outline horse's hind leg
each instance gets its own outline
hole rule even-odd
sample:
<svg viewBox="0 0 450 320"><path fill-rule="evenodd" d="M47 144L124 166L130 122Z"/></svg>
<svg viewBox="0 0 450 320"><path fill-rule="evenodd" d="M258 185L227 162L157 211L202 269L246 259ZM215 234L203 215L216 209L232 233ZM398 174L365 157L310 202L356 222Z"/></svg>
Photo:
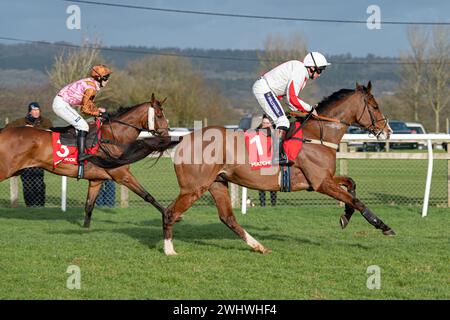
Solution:
<svg viewBox="0 0 450 320"><path fill-rule="evenodd" d="M330 196L334 198L339 201L341 201L359 211L368 222L376 228L381 230L384 235L395 235L395 232L387 225L367 208L359 199L355 198L346 190L342 189L340 185L336 183L332 177L324 179L324 180L320 186L316 191Z"/></svg>
<svg viewBox="0 0 450 320"><path fill-rule="evenodd" d="M85 206L85 214L84 225L82 225L86 228L89 228L90 226L93 209L100 190L102 186L103 180L89 180L89 185L87 198Z"/></svg>
<svg viewBox="0 0 450 320"><path fill-rule="evenodd" d="M354 180L352 178L343 176L335 176L333 178L336 183L342 186L345 186L347 190L354 199L356 199L356 184ZM346 203L345 204L345 213L341 216L340 220L340 224L343 230L346 226L347 226L355 210L353 207Z"/></svg>
<svg viewBox="0 0 450 320"><path fill-rule="evenodd" d="M218 213L221 221L226 225L240 237L255 251L262 253L267 253L271 251L265 247L256 240L241 227L238 223L236 219L232 210L231 200L228 191L228 186L226 182L215 182L210 186L209 190L213 197L216 203L218 209Z"/></svg>

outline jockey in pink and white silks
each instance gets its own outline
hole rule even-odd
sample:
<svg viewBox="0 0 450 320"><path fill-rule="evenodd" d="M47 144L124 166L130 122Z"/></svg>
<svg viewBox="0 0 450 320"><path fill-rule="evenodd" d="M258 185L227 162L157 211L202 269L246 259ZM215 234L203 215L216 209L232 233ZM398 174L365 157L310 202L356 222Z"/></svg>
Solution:
<svg viewBox="0 0 450 320"><path fill-rule="evenodd" d="M288 160L282 148L282 144L289 126L289 121L279 100L285 98L290 110L297 111L297 110L316 113L313 107L298 97L300 91L304 89L308 80L313 80L319 78L323 70L330 65L322 54L318 52L310 52L305 57L303 61L295 60L288 61L267 72L256 81L253 86L253 92L258 102L264 111L272 120L276 124L277 136L280 141L280 157L278 160L278 165L292 165L293 163Z"/></svg>
<svg viewBox="0 0 450 320"><path fill-rule="evenodd" d="M74 126L77 132L78 158L79 166L78 175L78 179L82 178L84 173L84 162L90 155L85 154L85 142L89 129L88 123L83 118L74 108L80 106L80 113L98 117L107 111L103 108L98 108L94 102L94 99L98 91L108 83L112 71L106 65L97 65L92 68L89 78L85 78L74 82L67 85L59 91L53 102L53 111L61 118L73 126Z"/></svg>

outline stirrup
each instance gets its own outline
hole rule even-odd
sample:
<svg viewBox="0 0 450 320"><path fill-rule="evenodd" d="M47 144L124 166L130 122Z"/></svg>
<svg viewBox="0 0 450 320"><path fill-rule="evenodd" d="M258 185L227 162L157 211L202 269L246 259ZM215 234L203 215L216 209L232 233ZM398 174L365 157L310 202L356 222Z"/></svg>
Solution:
<svg viewBox="0 0 450 320"><path fill-rule="evenodd" d="M294 163L294 161L288 159L286 155L284 154L280 154L278 159L275 159L273 163L274 165L285 166L292 166Z"/></svg>
<svg viewBox="0 0 450 320"><path fill-rule="evenodd" d="M92 157L94 155L90 154L88 154L82 153L84 154L80 154L78 158L78 160L79 162L84 161Z"/></svg>
<svg viewBox="0 0 450 320"><path fill-rule="evenodd" d="M84 163L82 162L78 164L77 177L77 181L84 178Z"/></svg>

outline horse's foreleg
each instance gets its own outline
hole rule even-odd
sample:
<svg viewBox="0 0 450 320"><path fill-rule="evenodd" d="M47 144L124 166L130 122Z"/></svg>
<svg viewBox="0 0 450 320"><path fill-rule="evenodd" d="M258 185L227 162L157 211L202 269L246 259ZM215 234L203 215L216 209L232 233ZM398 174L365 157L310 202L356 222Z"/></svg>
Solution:
<svg viewBox="0 0 450 320"><path fill-rule="evenodd" d="M336 183L342 186L345 186L347 190L352 196L355 200L356 198L356 184L354 180L352 178L343 176L337 176L333 177L333 179ZM340 221L340 223L343 230L348 224L355 210L353 207L346 203L345 206L345 213L341 216Z"/></svg>
<svg viewBox="0 0 450 320"><path fill-rule="evenodd" d="M177 254L174 249L172 240L173 238L173 225L181 219L181 215L191 207L193 203L203 195L206 191L208 187L201 187L197 188L188 190L190 191L180 192L180 193L173 203L172 202L166 210L163 216L163 223L164 245L164 251L166 255L175 255Z"/></svg>
<svg viewBox="0 0 450 320"><path fill-rule="evenodd" d="M84 225L82 225L86 228L89 228L90 226L92 214L95 204L95 202L98 196L100 190L102 186L103 180L89 180L89 185L87 199L85 205L85 214Z"/></svg>
<svg viewBox="0 0 450 320"><path fill-rule="evenodd" d="M330 196L349 205L360 212L366 220L376 228L381 230L385 235L395 235L395 232L380 219L367 208L359 199L355 198L347 191L341 188L332 178L324 179L324 180L320 186L316 191Z"/></svg>
<svg viewBox="0 0 450 320"><path fill-rule="evenodd" d="M234 215L232 208L231 201L230 197L228 193L228 186L226 182L215 182L210 186L209 190L215 201L219 216L221 221L226 225L240 237L255 251L262 253L267 253L271 251L265 247L256 240L241 227L238 223Z"/></svg>
<svg viewBox="0 0 450 320"><path fill-rule="evenodd" d="M165 209L150 193L146 191L129 170L129 167L121 167L116 169L110 170L108 172L115 182L116 182L127 187L132 191L138 195L147 202L151 204L162 214L164 215Z"/></svg>

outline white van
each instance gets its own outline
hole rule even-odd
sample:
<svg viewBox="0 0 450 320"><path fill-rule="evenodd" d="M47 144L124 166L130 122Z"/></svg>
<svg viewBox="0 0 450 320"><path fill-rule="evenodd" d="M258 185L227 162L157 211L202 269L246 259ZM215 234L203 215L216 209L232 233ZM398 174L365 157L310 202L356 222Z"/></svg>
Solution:
<svg viewBox="0 0 450 320"><path fill-rule="evenodd" d="M410 129L411 129L411 134L425 134L427 133L425 129L421 123L413 122L405 122L406 126ZM418 144L419 149L425 149L426 147L426 143L427 142L423 141Z"/></svg>
<svg viewBox="0 0 450 320"><path fill-rule="evenodd" d="M405 122L406 126L411 129L411 134L426 134L426 130L425 129L421 123L413 122Z"/></svg>

